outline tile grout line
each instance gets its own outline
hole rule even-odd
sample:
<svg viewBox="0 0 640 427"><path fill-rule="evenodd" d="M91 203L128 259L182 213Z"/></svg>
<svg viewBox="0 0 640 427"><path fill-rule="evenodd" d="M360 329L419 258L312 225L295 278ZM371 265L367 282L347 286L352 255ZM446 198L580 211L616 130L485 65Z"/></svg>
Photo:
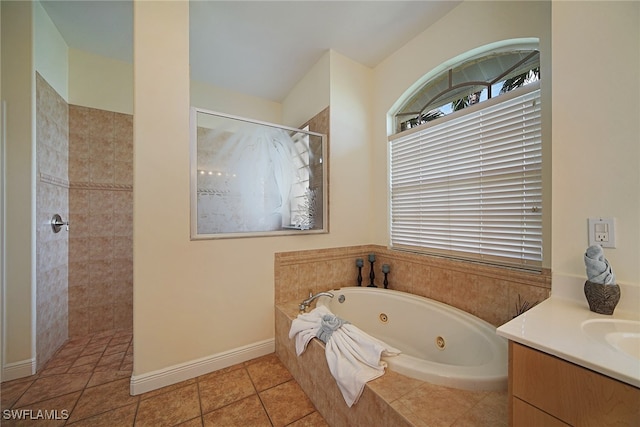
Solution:
<svg viewBox="0 0 640 427"><path fill-rule="evenodd" d="M69 418L65 420L63 426L68 424L68 422L82 397L88 389L119 380L117 379L90 387L88 385L93 377L96 373L96 369L99 365L99 361L105 356L105 353L111 342L114 338L117 331L113 331L108 341L106 340L104 349L100 352L93 353L85 356L90 356L96 354L101 354L90 372L90 375L83 387L79 390L55 396L29 403L28 406L44 402L45 401L70 395L79 391L80 393L72 408L69 412ZM71 358L71 361L69 365L63 373L42 376L38 375L25 390L15 401L9 408L14 409L19 400L28 392L37 380L49 378L61 375L66 375L83 374L81 373L73 373L69 374L69 370L72 369L74 364L82 357L81 355L91 343L95 336L93 336L84 344L78 345L77 356ZM120 406L103 412L91 415L91 416L74 421L74 423L84 420L121 408ZM56 355L62 352L70 340L61 347L52 358L53 360ZM131 345L131 341L129 341L127 349L124 353L123 360L119 365L118 370L123 365L126 352ZM101 335L105 332L98 333L95 335ZM141 400L138 398L137 406ZM46 364L43 370L46 371ZM105 338L106 337L102 337L98 339ZM54 369L57 367L49 368Z"/></svg>
<svg viewBox="0 0 640 427"><path fill-rule="evenodd" d="M74 400L69 412L69 416L61 425L66 426L86 422L96 417L103 417L107 414L125 407L133 405L134 402L118 406L96 413L91 414L78 419L73 419L74 412L80 409L80 401L87 396L88 390L107 384L122 380L122 378L112 378L107 374L108 381L90 386L91 381L102 372L114 372L122 371L127 355L133 344L131 338L123 343L122 340L123 336L118 338L119 343L113 344L119 331L112 331L111 334L99 333L82 343L70 346L68 341L57 353L70 350L69 348L75 347L73 352L68 353L68 361L60 366L65 367L62 372L41 377L37 375L35 379L28 380L30 383L9 408L15 408L16 403L32 388L38 379L54 377L60 375L88 375L87 380L80 389L67 393L50 397L36 402L32 402L26 406L37 404L47 400L59 398L79 392L78 397ZM261 406L268 419L271 426L275 426L274 421L269 413L260 394L295 380L291 375L286 381L278 380L268 382L269 386L263 390L258 391L256 380L251 375L248 367L259 362L255 361L249 361L239 365L236 369L244 369L244 374L248 376L253 388L253 393L243 398L208 412L208 414L250 397L257 395ZM110 346L121 346L127 344L119 364L105 370L97 371L101 360L106 356L110 356L121 352L106 354ZM198 402L198 415L190 420L200 419L201 426L205 424L201 388L202 376L196 376L195 380ZM90 370L85 372L68 372L81 357L96 355L97 361L77 366L91 365ZM135 407L132 420L133 425L139 422L140 406L143 399L141 394L135 400ZM94 346L99 341L104 348L97 352L82 356L82 353L92 346L92 341ZM315 406L310 412L292 421L293 424L316 411ZM168 390L153 397L159 396L175 390Z"/></svg>
<svg viewBox="0 0 640 427"><path fill-rule="evenodd" d="M195 378L195 382L198 399L199 410L201 425L204 426L204 415L202 407L202 402L200 390L200 381L198 376L196 377Z"/></svg>
<svg viewBox="0 0 640 427"><path fill-rule="evenodd" d="M113 338L114 333L106 344L104 349L100 355L94 366L92 367L91 374L88 379L87 382L82 389L80 395L74 405L73 409L69 413L69 418L65 421L64 425L66 426L71 418L72 418L73 412L76 408L82 397L85 393L88 388L93 388L88 386L96 372L95 370L100 360L103 356L110 343ZM74 361L69 368L70 370L74 364L81 356L80 356L91 342L94 337L92 337L83 347L81 351L78 353L78 357ZM88 417L80 419L74 422L77 422L88 419L94 416L101 415L99 414L95 414Z"/></svg>
<svg viewBox="0 0 640 427"><path fill-rule="evenodd" d="M80 357L79 355L73 358L73 361L65 371L65 373L48 375L43 377L41 375L42 371L46 371L46 367L48 363L50 363L51 359L54 359L56 355L60 353L63 349L66 344L63 344L59 350L57 350L47 363L42 369L40 373L36 372L34 380L26 380L32 382L18 397L11 405L8 409L19 409L15 406L19 402L21 398L25 395L38 380L59 375L66 375L73 364ZM66 394L63 395L51 397L43 400L32 402L24 406L26 406L37 404L56 397L65 396ZM86 387L86 383L85 385L82 390ZM53 368L50 369L55 369L57 366ZM72 393L67 393L68 394Z"/></svg>
<svg viewBox="0 0 640 427"><path fill-rule="evenodd" d="M247 365L243 365L243 369L244 369L248 377L251 382L254 389L255 393L259 400L262 408L266 415L272 427L275 426L274 422L265 405L253 379L248 369L247 370Z"/></svg>

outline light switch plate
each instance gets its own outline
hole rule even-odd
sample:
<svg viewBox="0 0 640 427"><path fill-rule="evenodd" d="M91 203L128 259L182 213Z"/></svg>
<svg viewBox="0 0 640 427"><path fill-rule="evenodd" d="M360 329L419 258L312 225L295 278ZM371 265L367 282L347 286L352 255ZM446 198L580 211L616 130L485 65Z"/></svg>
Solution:
<svg viewBox="0 0 640 427"><path fill-rule="evenodd" d="M588 218L588 232L589 246L596 245L607 248L615 248L615 218Z"/></svg>

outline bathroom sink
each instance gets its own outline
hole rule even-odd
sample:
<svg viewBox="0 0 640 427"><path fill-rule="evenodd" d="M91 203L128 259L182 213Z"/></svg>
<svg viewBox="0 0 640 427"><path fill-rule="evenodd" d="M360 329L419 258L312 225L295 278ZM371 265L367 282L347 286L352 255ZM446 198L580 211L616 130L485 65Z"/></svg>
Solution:
<svg viewBox="0 0 640 427"><path fill-rule="evenodd" d="M636 359L640 360L640 321L625 320L619 319L593 319L582 322L582 329L584 333L599 342Z"/></svg>

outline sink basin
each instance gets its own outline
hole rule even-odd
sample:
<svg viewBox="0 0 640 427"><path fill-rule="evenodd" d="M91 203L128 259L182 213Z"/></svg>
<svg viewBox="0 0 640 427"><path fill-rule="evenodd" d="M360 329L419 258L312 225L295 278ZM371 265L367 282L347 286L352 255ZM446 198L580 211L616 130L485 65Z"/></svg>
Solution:
<svg viewBox="0 0 640 427"><path fill-rule="evenodd" d="M582 328L583 332L600 343L630 356L636 359L640 360L640 321L625 320L619 319L593 319L582 322Z"/></svg>

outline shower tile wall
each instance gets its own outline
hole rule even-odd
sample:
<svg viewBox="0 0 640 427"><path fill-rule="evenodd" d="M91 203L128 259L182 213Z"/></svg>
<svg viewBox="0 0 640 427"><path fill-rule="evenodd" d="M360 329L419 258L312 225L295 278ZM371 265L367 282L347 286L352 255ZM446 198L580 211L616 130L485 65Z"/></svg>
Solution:
<svg viewBox="0 0 640 427"><path fill-rule="evenodd" d="M40 75L36 73L36 143L37 163L36 208L37 221L36 236L36 333L37 370L44 365L67 338L68 307L67 300L68 276L68 251L69 233L65 230L54 234L49 222L56 212L64 219L68 218L68 108L66 103Z"/></svg>
<svg viewBox="0 0 640 427"><path fill-rule="evenodd" d="M133 286L132 237L133 205L133 117L129 115L73 105L69 105L69 212L72 230L69 242L69 335L74 337L111 329L127 329L132 327L133 310L132 305Z"/></svg>

